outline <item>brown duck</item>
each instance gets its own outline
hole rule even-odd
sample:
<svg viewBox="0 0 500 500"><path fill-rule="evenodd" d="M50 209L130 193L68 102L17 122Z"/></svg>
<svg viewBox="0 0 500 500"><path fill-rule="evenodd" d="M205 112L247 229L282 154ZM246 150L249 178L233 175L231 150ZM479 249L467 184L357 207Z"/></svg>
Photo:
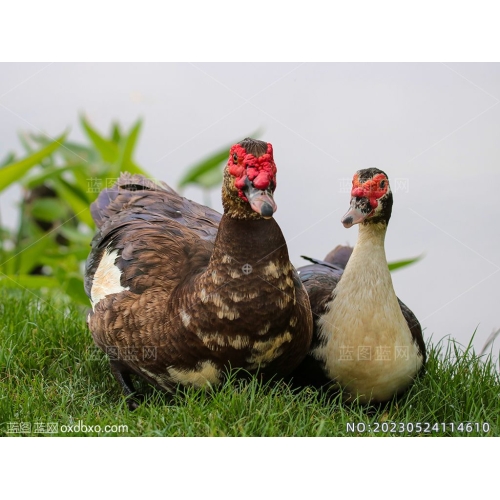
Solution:
<svg viewBox="0 0 500 500"><path fill-rule="evenodd" d="M303 360L309 348L312 335L312 317L307 294L289 258L286 244L280 228L272 217L276 207L273 196L276 185L276 168L271 144L251 139L246 139L231 148L222 186L223 215L182 197L164 183L154 183L139 175L123 174L113 187L102 192L90 208L98 229L86 266L85 288L93 306L87 322L97 345L109 355L111 368L126 397L135 393L130 375L135 374L161 389L171 392L179 385L202 387L220 384L227 368L240 368L265 378L285 376ZM136 408L137 400L128 397L129 407Z"/></svg>
<svg viewBox="0 0 500 500"><path fill-rule="evenodd" d="M313 339L310 353L293 375L294 380L303 384L328 385L342 388L345 401L357 398L362 403L386 401L407 389L426 362L426 351L420 324L412 312L396 297L386 259L384 241L392 209L393 199L387 175L381 170L372 168L358 171L354 176L350 209L341 220L346 229L359 223L359 236L355 248L339 246L322 261L311 259L315 264L299 268L298 272L308 292L315 321Z"/></svg>

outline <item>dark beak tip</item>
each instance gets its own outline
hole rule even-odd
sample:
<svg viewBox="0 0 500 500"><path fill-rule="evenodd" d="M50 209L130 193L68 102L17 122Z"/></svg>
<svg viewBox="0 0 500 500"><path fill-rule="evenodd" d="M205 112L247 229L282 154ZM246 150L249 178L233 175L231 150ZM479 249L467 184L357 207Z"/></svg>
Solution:
<svg viewBox="0 0 500 500"><path fill-rule="evenodd" d="M269 204L264 202L261 208L261 214L262 216L267 218L272 216L274 212L273 207Z"/></svg>
<svg viewBox="0 0 500 500"><path fill-rule="evenodd" d="M352 227L353 223L353 218L352 216L348 216L341 221L345 228L349 228Z"/></svg>

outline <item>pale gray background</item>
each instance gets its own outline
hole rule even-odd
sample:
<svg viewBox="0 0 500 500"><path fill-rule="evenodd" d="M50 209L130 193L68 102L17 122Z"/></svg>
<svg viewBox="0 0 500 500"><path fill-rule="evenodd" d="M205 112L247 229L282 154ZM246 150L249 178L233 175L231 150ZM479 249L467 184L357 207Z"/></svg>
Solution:
<svg viewBox="0 0 500 500"><path fill-rule="evenodd" d="M493 329L500 327L500 309L498 283L500 237L498 227L500 184L500 64L335 63L155 64L25 64L0 64L0 159L10 150L22 151L16 134L21 130L42 131L54 137L71 124L71 139L83 139L77 116L83 111L97 128L107 131L113 119L129 126L139 117L145 118L136 160L154 175L175 186L185 168L221 146L238 140L262 126L261 138L273 143L278 170L277 219L286 237L293 264L302 266L301 253L322 258L335 244L356 242L357 228L344 229L339 220L348 207L349 195L346 189L356 169L375 166L386 171L392 181L395 204L386 242L389 261L424 254L422 262L392 274L397 295L412 308L425 329L424 335L436 340L449 335L467 345L476 327L475 348L480 349ZM18 190L12 189L0 196L2 219L12 222ZM201 193L194 188L184 192L189 197L201 202ZM212 192L212 205L220 210L219 193Z"/></svg>

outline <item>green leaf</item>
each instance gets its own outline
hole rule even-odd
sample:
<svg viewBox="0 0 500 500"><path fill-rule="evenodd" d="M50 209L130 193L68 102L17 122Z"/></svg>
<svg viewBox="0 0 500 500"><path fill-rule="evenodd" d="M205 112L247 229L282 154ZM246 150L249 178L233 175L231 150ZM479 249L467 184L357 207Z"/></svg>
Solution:
<svg viewBox="0 0 500 500"><path fill-rule="evenodd" d="M121 171L127 171L132 174L137 174L147 175L147 173L134 163L132 159L135 148L137 141L142 125L142 120L138 120L134 125L124 143L122 152L121 165Z"/></svg>
<svg viewBox="0 0 500 500"><path fill-rule="evenodd" d="M22 181L23 186L28 189L32 189L42 184L47 180L55 177L59 177L65 172L69 171L80 170L84 171L88 169L88 166L83 164L78 164L76 165L68 165L63 167L57 166L53 166L45 168L39 173L31 175Z"/></svg>
<svg viewBox="0 0 500 500"><path fill-rule="evenodd" d="M392 271L408 266L417 262L422 259L423 255L414 258L397 261L389 263L388 264L389 270Z"/></svg>
<svg viewBox="0 0 500 500"><path fill-rule="evenodd" d="M112 129L111 138L114 143L119 144L121 140L121 132L119 123L115 122L112 125Z"/></svg>
<svg viewBox="0 0 500 500"><path fill-rule="evenodd" d="M210 170L199 176L195 183L207 189L217 186L222 184L223 176L223 164L221 163L220 168Z"/></svg>
<svg viewBox="0 0 500 500"><path fill-rule="evenodd" d="M26 153L31 154L33 153L33 149L29 141L30 136L27 134L23 132L21 132L18 136L20 141L26 152Z"/></svg>
<svg viewBox="0 0 500 500"><path fill-rule="evenodd" d="M66 141L64 144L65 148L61 148L59 152L67 162L71 163L85 161L88 167L91 167L93 163L97 162L99 158L98 152L94 149L90 147L83 146L74 142Z"/></svg>
<svg viewBox="0 0 500 500"><path fill-rule="evenodd" d="M69 141L65 141L59 152L66 162L71 163L83 161L91 163L96 162L99 158L99 156L95 149ZM32 141L44 146L51 142L48 138L42 135L30 134Z"/></svg>
<svg viewBox="0 0 500 500"><path fill-rule="evenodd" d="M183 187L189 184L200 184L200 177L210 171L219 168L228 158L228 152L231 146L226 146L196 165L190 167L178 183L179 187Z"/></svg>
<svg viewBox="0 0 500 500"><path fill-rule="evenodd" d="M84 194L88 204L95 200L102 188L106 187L102 180L101 176L93 176L89 168L84 168L82 169L78 169L71 171L74 177L76 182L72 184L79 192Z"/></svg>
<svg viewBox="0 0 500 500"><path fill-rule="evenodd" d="M217 170L227 161L231 144L220 149L199 163L188 168L186 174L181 179L178 184L179 187L183 187L189 184L199 185L203 187L212 187L220 181L215 182L216 176L210 177L202 177L213 170ZM261 134L261 130L259 129L246 137L257 137Z"/></svg>
<svg viewBox="0 0 500 500"><path fill-rule="evenodd" d="M80 119L82 125L89 138L94 146L100 154L103 160L109 163L115 163L119 158L119 150L118 146L114 142L107 139L103 137L90 125L86 119L82 116Z"/></svg>
<svg viewBox="0 0 500 500"><path fill-rule="evenodd" d="M16 272L23 274L29 274L32 270L43 263L40 260L49 247L53 247L57 246L52 237L47 234L46 236L38 237L33 241L32 237L28 242L24 242L23 246L18 250L15 258L16 264Z"/></svg>
<svg viewBox="0 0 500 500"><path fill-rule="evenodd" d="M59 220L64 219L68 213L67 206L63 200L56 198L40 198L35 200L31 206L31 213L33 217L41 221L52 222Z"/></svg>
<svg viewBox="0 0 500 500"><path fill-rule="evenodd" d="M64 179L60 178L54 180L54 187L59 196L66 201L67 201L75 215L78 219L93 229L94 225L90 211L90 207L86 199L86 195L77 187L68 183Z"/></svg>
<svg viewBox="0 0 500 500"><path fill-rule="evenodd" d="M60 227L60 233L67 239L71 242L80 245L84 247L87 254L90 252L90 244L93 235L89 233L85 233L80 230L78 230L67 225Z"/></svg>
<svg viewBox="0 0 500 500"><path fill-rule="evenodd" d="M50 155L62 145L66 134L64 134L47 146L25 158L15 163L10 164L0 169L0 192L11 184L22 179L25 174L33 167L39 164L45 158Z"/></svg>
<svg viewBox="0 0 500 500"><path fill-rule="evenodd" d="M12 153L8 153L4 159L0 161L0 168L1 168L13 162L14 162L16 157L14 153L10 152Z"/></svg>
<svg viewBox="0 0 500 500"><path fill-rule="evenodd" d="M65 286L65 290L68 296L78 303L88 306L90 306L90 302L84 290L84 285L83 280L79 275L73 274L68 277Z"/></svg>

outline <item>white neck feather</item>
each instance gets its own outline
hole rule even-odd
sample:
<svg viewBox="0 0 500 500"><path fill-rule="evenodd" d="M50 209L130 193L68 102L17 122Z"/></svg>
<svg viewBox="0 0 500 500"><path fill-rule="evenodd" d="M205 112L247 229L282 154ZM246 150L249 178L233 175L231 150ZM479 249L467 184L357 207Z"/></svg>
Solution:
<svg viewBox="0 0 500 500"><path fill-rule="evenodd" d="M365 337L369 334L370 340L375 341L380 334L386 342L388 332L396 333L408 329L400 308L394 289L386 258L384 243L387 225L380 224L360 224L359 229L359 235L358 240L341 279L334 291L334 301L331 308L325 316L324 334L328 335L329 326L334 325L341 328L343 336L352 340L359 340L358 336ZM387 328L390 324L398 326L394 329ZM391 337L392 342L398 340Z"/></svg>
<svg viewBox="0 0 500 500"><path fill-rule="evenodd" d="M387 227L385 224L380 223L378 224L361 224L359 227L359 234L357 243L348 262L341 281L337 287L337 296L342 289L354 282L357 287L362 286L369 286L374 284L384 286L383 292L391 293L395 296L391 278L387 263L384 244ZM384 297L380 294L377 294L383 301Z"/></svg>
<svg viewBox="0 0 500 500"><path fill-rule="evenodd" d="M324 360L329 376L354 393L372 395L375 399L384 400L409 383L422 362L396 297L387 263L384 246L384 242L387 226L383 224L371 224L360 224L358 241L341 278L333 293L333 299L330 303L327 312L318 320L319 334L325 342L312 353L316 358ZM399 348L405 349L409 356L403 359L396 356ZM369 353L369 359L360 359L360 352ZM380 360L380 355L387 353L388 359ZM348 353L350 361L345 359Z"/></svg>

